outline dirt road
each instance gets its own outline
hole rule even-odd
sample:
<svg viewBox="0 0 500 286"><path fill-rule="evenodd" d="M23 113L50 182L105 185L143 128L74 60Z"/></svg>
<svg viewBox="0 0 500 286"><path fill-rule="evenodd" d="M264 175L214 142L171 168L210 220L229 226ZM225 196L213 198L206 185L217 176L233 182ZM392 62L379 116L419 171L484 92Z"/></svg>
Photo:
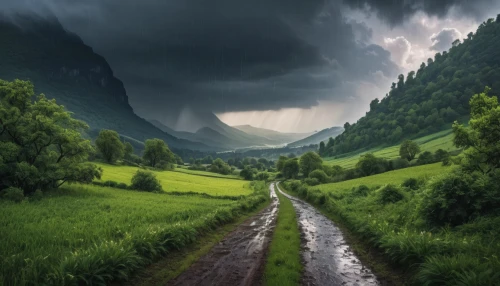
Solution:
<svg viewBox="0 0 500 286"><path fill-rule="evenodd" d="M375 276L370 269L366 268L349 248L345 241L341 231L327 218L320 213L311 205L301 200L282 192L278 186L278 191L289 198L292 202L298 216L299 225L304 239L302 248L302 256L304 263L304 268L303 285L380 285Z"/></svg>
<svg viewBox="0 0 500 286"><path fill-rule="evenodd" d="M210 251L174 280L169 282L168 285L257 285L261 284L262 275L266 257L265 257L270 239L271 240L277 217L279 202L274 189L274 184L270 185L270 193L272 201L270 206L246 221L214 247Z"/></svg>

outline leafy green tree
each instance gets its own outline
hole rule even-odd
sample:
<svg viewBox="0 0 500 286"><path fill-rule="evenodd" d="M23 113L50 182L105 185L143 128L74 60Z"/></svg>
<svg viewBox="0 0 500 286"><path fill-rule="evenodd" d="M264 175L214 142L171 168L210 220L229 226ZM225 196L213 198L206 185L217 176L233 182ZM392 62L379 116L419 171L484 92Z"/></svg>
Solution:
<svg viewBox="0 0 500 286"><path fill-rule="evenodd" d="M242 170L240 172L240 176L244 178L246 180L253 180L254 175L252 169L248 166L247 166Z"/></svg>
<svg viewBox="0 0 500 286"><path fill-rule="evenodd" d="M143 160L145 160L148 164L150 166L154 168L162 161L173 163L175 162L175 156L170 150L167 145L163 140L155 138L156 139L149 139L145 141L145 148L143 156Z"/></svg>
<svg viewBox="0 0 500 286"><path fill-rule="evenodd" d="M37 189L44 190L58 187L67 182L91 183L95 178L100 178L102 170L93 164L87 162L88 157L94 150L89 140L85 140L81 134L89 127L83 122L72 118L70 113L65 110L63 106L57 104L55 100L49 100L42 94L33 101L34 87L30 82L18 80L11 82L0 80L0 190L10 187L19 188L26 194L33 194Z"/></svg>
<svg viewBox="0 0 500 286"><path fill-rule="evenodd" d="M469 124L470 128L467 128L457 122L453 123L453 131L455 136L454 143L457 147L466 148L464 153L467 160L464 166L467 170L474 171L479 171L485 174L489 173L500 167L500 107L497 97L489 97L488 95L490 88L486 87L483 93L476 94L470 99L471 117Z"/></svg>
<svg viewBox="0 0 500 286"><path fill-rule="evenodd" d="M317 179L320 183L324 183L328 182L329 179L327 174L322 170L316 169L309 174L309 178L313 179Z"/></svg>
<svg viewBox="0 0 500 286"><path fill-rule="evenodd" d="M134 152L134 149L131 143L129 142L125 142L124 145L124 156L125 158L129 158Z"/></svg>
<svg viewBox="0 0 500 286"><path fill-rule="evenodd" d="M356 167L364 176L368 176L382 172L384 169L383 163L381 159L376 157L373 153L369 153L368 154L362 155L357 164L356 163Z"/></svg>
<svg viewBox="0 0 500 286"><path fill-rule="evenodd" d="M319 146L319 150L318 152L320 156L322 156L326 155L326 147L324 142L322 142L324 141L320 142Z"/></svg>
<svg viewBox="0 0 500 286"><path fill-rule="evenodd" d="M96 146L98 150L102 155L106 162L110 163L114 163L119 159L123 158L124 154L124 144L120 140L119 135L116 131L103 129L99 134L95 141Z"/></svg>
<svg viewBox="0 0 500 286"><path fill-rule="evenodd" d="M277 162L276 163L276 167L279 172L281 172L283 169L285 164L288 159L288 158L284 156L280 156Z"/></svg>
<svg viewBox="0 0 500 286"><path fill-rule="evenodd" d="M300 157L300 169L304 175L305 177L309 176L309 173L317 169L321 169L323 164L323 161L319 155L315 152L307 152Z"/></svg>
<svg viewBox="0 0 500 286"><path fill-rule="evenodd" d="M420 151L420 149L419 145L415 142L410 140L406 140L401 144L399 152L400 157L409 161L412 161Z"/></svg>
<svg viewBox="0 0 500 286"><path fill-rule="evenodd" d="M290 159L285 162L282 172L284 177L288 179L292 179L297 177L299 172L299 164L297 160L298 159Z"/></svg>
<svg viewBox="0 0 500 286"><path fill-rule="evenodd" d="M432 153L428 151L424 151L426 152L421 153L418 158L417 162L419 165L430 164L436 162L436 161Z"/></svg>

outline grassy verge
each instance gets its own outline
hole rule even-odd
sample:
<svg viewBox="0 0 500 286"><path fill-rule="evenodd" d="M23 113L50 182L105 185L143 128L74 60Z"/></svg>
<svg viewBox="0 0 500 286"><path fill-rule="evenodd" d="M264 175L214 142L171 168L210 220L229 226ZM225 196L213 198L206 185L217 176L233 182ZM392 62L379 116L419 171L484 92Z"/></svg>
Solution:
<svg viewBox="0 0 500 286"><path fill-rule="evenodd" d="M301 277L302 271L300 252L300 246L301 240L297 220L296 213L291 201L283 195L277 191L277 194L279 198L280 204L276 227L273 236L269 251L265 268L264 280L266 285L299 285Z"/></svg>
<svg viewBox="0 0 500 286"><path fill-rule="evenodd" d="M169 255L152 264L140 272L130 281L119 285L150 286L165 285L190 267L195 262L201 257L206 254L228 234L236 228L247 219L264 209L268 205L269 201L268 199L257 207L254 211L241 215L238 219L231 223L221 226L214 231L206 234L201 237L196 241L185 248L169 253Z"/></svg>
<svg viewBox="0 0 500 286"><path fill-rule="evenodd" d="M357 241L376 256L367 253L368 261L378 275L385 276L391 274L391 267L384 271L384 261L394 269L400 269L403 273L407 284L420 285L498 285L500 262L500 246L499 233L500 217L496 216L482 217L457 227L432 227L425 220L421 207L433 183L441 179L437 172L434 176L417 178L418 188L412 189L400 185L404 180L402 175L398 185L393 182L394 178L387 178L394 184L384 186L387 182L380 180L376 181L376 186L372 187L362 185L363 180L352 180L350 185L354 186L357 181L360 185L351 189L337 188L335 184L330 184L327 190L305 187L293 182L285 184L289 191L315 205L334 221L348 230L349 237L354 237L351 243L360 256L364 255L362 248L357 246ZM378 264L377 254L384 258L382 262ZM398 177L396 172L393 176Z"/></svg>

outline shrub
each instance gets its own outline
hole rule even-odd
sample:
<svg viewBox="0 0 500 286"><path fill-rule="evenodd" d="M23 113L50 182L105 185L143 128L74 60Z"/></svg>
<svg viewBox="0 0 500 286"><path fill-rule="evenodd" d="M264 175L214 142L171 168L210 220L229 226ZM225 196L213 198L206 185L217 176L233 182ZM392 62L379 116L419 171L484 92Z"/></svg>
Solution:
<svg viewBox="0 0 500 286"><path fill-rule="evenodd" d="M313 179L317 179L317 181L321 183L325 183L328 182L328 175L322 170L316 169L309 174L309 178Z"/></svg>
<svg viewBox="0 0 500 286"><path fill-rule="evenodd" d="M162 188L160 182L156 177L156 175L151 172L138 170L134 176L133 175L132 181L131 188L137 190L142 191L153 192L157 192L162 191Z"/></svg>
<svg viewBox="0 0 500 286"><path fill-rule="evenodd" d="M409 167L410 163L405 159L398 158L390 161L391 164L393 169L396 170L405 168Z"/></svg>
<svg viewBox="0 0 500 286"><path fill-rule="evenodd" d="M368 194L370 190L366 185L360 185L360 186L353 188L352 192L350 193L354 196L359 197L366 197Z"/></svg>
<svg viewBox="0 0 500 286"><path fill-rule="evenodd" d="M500 207L500 189L497 187L500 180L480 173L474 173L470 174L459 171L456 171L432 183L425 194L421 204L421 212L428 222L435 225L444 225L449 224L453 226L459 225L479 216L495 210Z"/></svg>
<svg viewBox="0 0 500 286"><path fill-rule="evenodd" d="M36 190L33 194L30 199L34 201L40 201L43 197L43 192L40 190Z"/></svg>
<svg viewBox="0 0 500 286"><path fill-rule="evenodd" d="M395 203L404 199L404 196L400 189L396 186L391 184L385 186L379 190L379 202L383 204L394 203Z"/></svg>
<svg viewBox="0 0 500 286"><path fill-rule="evenodd" d="M123 183L118 183L118 185L116 187L120 189L128 189L128 188L127 184Z"/></svg>
<svg viewBox="0 0 500 286"><path fill-rule="evenodd" d="M316 178L307 178L303 181L308 185L311 186L315 186L320 184L320 181Z"/></svg>
<svg viewBox="0 0 500 286"><path fill-rule="evenodd" d="M3 190L3 198L16 202L20 202L24 200L24 193L21 189L13 187L6 188L8 189Z"/></svg>
<svg viewBox="0 0 500 286"><path fill-rule="evenodd" d="M431 152L427 151L422 153L421 153L418 158L417 163L418 164L420 165L429 164L436 162L436 161L433 154Z"/></svg>
<svg viewBox="0 0 500 286"><path fill-rule="evenodd" d="M269 174L266 172L262 172L258 173L255 177L256 180L265 181L269 179Z"/></svg>
<svg viewBox="0 0 500 286"><path fill-rule="evenodd" d="M414 178L408 178L410 179L406 179L402 184L402 188L403 187L407 188L411 190L415 190L419 189L420 184L418 180Z"/></svg>
<svg viewBox="0 0 500 286"><path fill-rule="evenodd" d="M103 184L104 186L111 187L117 187L118 183L116 181L108 180L109 181L105 181Z"/></svg>

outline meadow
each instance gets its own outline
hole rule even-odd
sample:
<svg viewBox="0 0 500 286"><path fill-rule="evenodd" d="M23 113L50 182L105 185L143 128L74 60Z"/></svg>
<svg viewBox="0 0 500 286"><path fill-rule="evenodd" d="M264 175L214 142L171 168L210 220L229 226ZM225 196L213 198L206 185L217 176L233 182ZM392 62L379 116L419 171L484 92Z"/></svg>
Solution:
<svg viewBox="0 0 500 286"><path fill-rule="evenodd" d="M1 214L0 219L0 285L32 285L36 284L55 285L71 285L81 283L95 285L104 285L113 280L126 280L132 272L173 249L179 249L196 240L198 236L233 220L240 214L254 209L266 200L265 192L261 191L238 201L190 196L175 196L162 193L149 193L94 186L72 185L46 193L41 200L26 200L19 204L7 201L0 201Z"/></svg>
<svg viewBox="0 0 500 286"><path fill-rule="evenodd" d="M385 257L385 261L394 268L402 270L409 285L497 285L500 278L500 243L499 234L500 218L496 216L484 216L455 227L438 227L430 225L425 219L425 198L431 185L456 167L443 167L438 163L434 164L409 168L337 183L321 185L307 188L291 181L283 184L286 190L310 202L321 210L334 221L347 229L365 245L359 248L364 251L373 247L378 250L372 266L377 269L381 253ZM417 179L418 189L411 189L401 185L409 178Z"/></svg>
<svg viewBox="0 0 500 286"><path fill-rule="evenodd" d="M447 173L453 169L453 167L447 166L442 166L442 162L431 164L418 166L396 170L374 175L335 183L323 184L310 188L318 189L325 192L334 192L342 190L349 190L360 185L365 185L370 188L380 186L387 184L401 184L405 179L414 178L430 178L433 176Z"/></svg>
<svg viewBox="0 0 500 286"><path fill-rule="evenodd" d="M325 158L324 162L328 165L338 165L346 169L354 168L361 155L368 153L373 153L377 157L388 159L392 159L399 158L399 151L400 145L394 145L396 146L374 148L360 153L349 153L341 157L333 158ZM453 134L451 129L449 129L413 140L415 142L419 144L422 152L427 151L434 153L437 149L442 149L449 152L457 150L457 149L453 144Z"/></svg>
<svg viewBox="0 0 500 286"><path fill-rule="evenodd" d="M233 174L225 175L217 173L205 171L191 170L187 168L183 167L178 167L173 170L177 172L194 175L211 177L220 178L224 178L242 180L242 179L243 178L238 175Z"/></svg>
<svg viewBox="0 0 500 286"><path fill-rule="evenodd" d="M205 193L214 196L231 196L250 195L252 191L248 181L238 180L230 178L219 178L211 176L196 175L182 171L152 171L160 181L165 192L188 192ZM103 175L100 181L105 181L110 180L129 185L133 176L139 168L136 167L111 165L102 163L95 163L103 169Z"/></svg>

